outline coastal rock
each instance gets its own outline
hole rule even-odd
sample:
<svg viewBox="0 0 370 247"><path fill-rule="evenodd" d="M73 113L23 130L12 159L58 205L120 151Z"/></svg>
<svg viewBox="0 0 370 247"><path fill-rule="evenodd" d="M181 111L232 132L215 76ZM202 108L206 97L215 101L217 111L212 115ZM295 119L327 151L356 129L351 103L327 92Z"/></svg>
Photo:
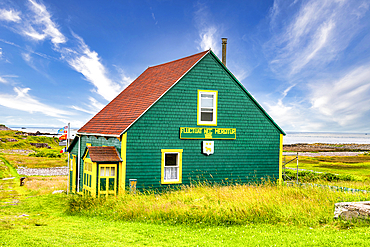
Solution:
<svg viewBox="0 0 370 247"><path fill-rule="evenodd" d="M345 220L350 221L353 219L366 219L370 217L370 201L365 201L363 202L344 202L336 203L335 205L334 218L336 219L341 218Z"/></svg>
<svg viewBox="0 0 370 247"><path fill-rule="evenodd" d="M0 131L3 130L11 130L11 129L2 124L0 124Z"/></svg>

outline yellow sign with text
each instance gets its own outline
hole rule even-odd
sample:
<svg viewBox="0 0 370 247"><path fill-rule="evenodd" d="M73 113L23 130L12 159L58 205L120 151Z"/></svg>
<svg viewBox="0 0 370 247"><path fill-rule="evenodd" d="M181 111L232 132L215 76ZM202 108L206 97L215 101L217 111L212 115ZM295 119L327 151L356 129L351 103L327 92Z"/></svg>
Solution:
<svg viewBox="0 0 370 247"><path fill-rule="evenodd" d="M180 139L236 139L236 129L234 128L209 128L189 127L180 127Z"/></svg>

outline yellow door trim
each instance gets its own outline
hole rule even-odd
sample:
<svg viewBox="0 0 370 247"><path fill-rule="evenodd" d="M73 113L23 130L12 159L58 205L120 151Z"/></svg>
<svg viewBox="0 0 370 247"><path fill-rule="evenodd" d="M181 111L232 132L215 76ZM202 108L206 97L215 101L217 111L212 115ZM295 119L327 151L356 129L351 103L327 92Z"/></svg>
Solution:
<svg viewBox="0 0 370 247"><path fill-rule="evenodd" d="M282 164L283 148L283 134L280 134L280 143L279 158L279 184L282 184L283 180L282 175Z"/></svg>
<svg viewBox="0 0 370 247"><path fill-rule="evenodd" d="M123 134L121 138L121 156L122 162L119 163L119 194L122 195L124 194L125 190L126 171L126 158L127 140L127 132Z"/></svg>

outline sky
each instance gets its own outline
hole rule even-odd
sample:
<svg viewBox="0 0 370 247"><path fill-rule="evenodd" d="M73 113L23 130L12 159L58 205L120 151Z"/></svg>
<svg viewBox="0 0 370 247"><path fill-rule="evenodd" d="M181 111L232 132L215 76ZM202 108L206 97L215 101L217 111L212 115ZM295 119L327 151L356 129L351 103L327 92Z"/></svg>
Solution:
<svg viewBox="0 0 370 247"><path fill-rule="evenodd" d="M221 58L221 38L228 37L227 52L227 67L285 132L370 132L370 0L275 0L207 1L145 0L127 1L65 0L61 1L21 0L0 0L0 124L15 127L61 127L69 123L75 128L81 127L135 79L148 67L185 57L209 49Z"/></svg>

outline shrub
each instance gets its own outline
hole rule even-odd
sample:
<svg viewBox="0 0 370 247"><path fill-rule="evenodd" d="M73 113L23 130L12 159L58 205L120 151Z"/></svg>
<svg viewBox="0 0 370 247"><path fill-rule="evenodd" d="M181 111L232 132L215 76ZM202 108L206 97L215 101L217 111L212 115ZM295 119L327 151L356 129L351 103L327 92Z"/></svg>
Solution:
<svg viewBox="0 0 370 247"><path fill-rule="evenodd" d="M349 174L344 175L329 173L320 173L309 171L299 171L298 174L298 178L299 182L315 182L321 180L330 182L335 181L361 181L362 179ZM296 171L287 169L285 172L287 176L294 180L296 179Z"/></svg>
<svg viewBox="0 0 370 247"><path fill-rule="evenodd" d="M28 156L35 157L39 157L56 158L61 158L62 156L62 154L57 152L58 151L50 150L39 150L41 151L36 151L38 152L28 154Z"/></svg>

